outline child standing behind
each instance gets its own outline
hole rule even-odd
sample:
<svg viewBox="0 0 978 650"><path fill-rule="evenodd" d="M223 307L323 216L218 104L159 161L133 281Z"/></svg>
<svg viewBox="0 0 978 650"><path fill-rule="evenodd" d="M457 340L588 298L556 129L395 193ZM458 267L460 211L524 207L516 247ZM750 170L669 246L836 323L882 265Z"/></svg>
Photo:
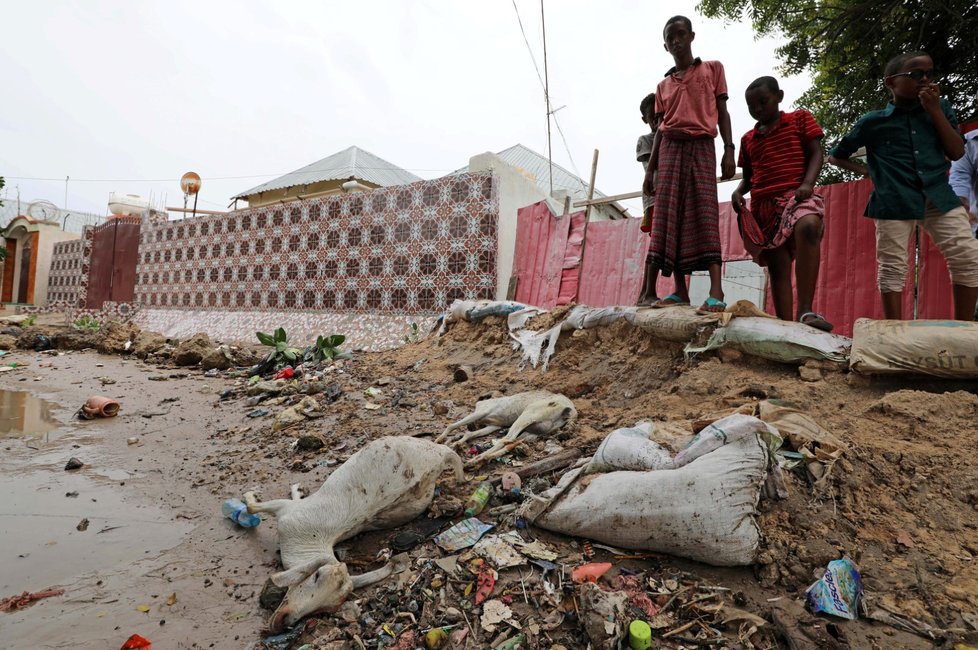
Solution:
<svg viewBox="0 0 978 650"><path fill-rule="evenodd" d="M700 270L708 270L710 278L710 295L697 311L703 313L723 311L726 307L720 279L722 258L719 231L719 211L716 196L716 160L714 142L718 129L725 146L721 164L721 179L732 178L735 169L730 120L726 107L727 89L723 65L718 61L702 61L692 55L691 44L695 37L689 19L683 16L675 16L667 21L664 31L664 47L673 57L675 65L658 85L656 92L656 117L659 121L643 192L656 195L651 235L652 266L666 276L675 273L675 292L653 305L659 307L689 304L689 297L685 275Z"/></svg>
<svg viewBox="0 0 978 650"><path fill-rule="evenodd" d="M650 127L650 132L639 136L636 147L636 159L643 165L643 171L647 171L653 148L655 134L657 130L655 118L655 93L650 93L640 102L640 113L642 117L642 121ZM637 303L638 306L649 306L659 301L656 291L658 272L652 265L651 250L646 259L642 290ZM643 218L641 226L642 232L650 233L653 206L654 202L654 196L643 192L642 200L643 206Z"/></svg>
<svg viewBox="0 0 978 650"><path fill-rule="evenodd" d="M775 78L766 76L757 79L748 86L745 96L750 115L758 122L741 140L739 165L743 170L743 178L732 196L732 206L737 213L744 244L756 263L769 268L775 309L779 319L797 321L824 331L831 331L834 326L813 310L812 305L819 268L824 209L822 197L814 193L814 185L824 163L821 142L824 132L806 110L784 113L779 107L784 95ZM793 258L798 296L797 312L793 314L793 299L790 273ZM751 194L750 209L745 206L744 193Z"/></svg>
<svg viewBox="0 0 978 650"><path fill-rule="evenodd" d="M829 162L843 168L870 177L875 187L865 213L875 220L879 287L885 318L902 319L903 288L906 280L909 236L918 222L923 226L945 258L951 275L955 320L972 320L978 298L978 241L972 237L967 212L948 183L948 159L957 160L964 154L964 147L955 115L947 100L940 96L932 59L926 52L913 52L894 57L884 69L884 82L893 97L886 108L865 114L830 153ZM866 146L868 168L848 159L861 146Z"/></svg>

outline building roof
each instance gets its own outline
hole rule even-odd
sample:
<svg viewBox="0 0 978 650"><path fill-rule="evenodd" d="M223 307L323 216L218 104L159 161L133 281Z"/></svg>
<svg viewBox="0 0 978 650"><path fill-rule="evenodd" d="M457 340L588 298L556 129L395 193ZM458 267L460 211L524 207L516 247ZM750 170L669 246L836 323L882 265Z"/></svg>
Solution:
<svg viewBox="0 0 978 650"><path fill-rule="evenodd" d="M236 195L232 199L244 198L267 191L311 184L325 181L354 179L368 182L382 187L409 184L423 179L354 145L330 156Z"/></svg>
<svg viewBox="0 0 978 650"><path fill-rule="evenodd" d="M535 152L522 144L517 144L495 154L506 163L517 168L530 178L546 194L550 195L550 163L546 157ZM565 190L578 199L587 199L587 183L558 164L553 163L553 191ZM607 196L596 189L593 195L597 198ZM453 173L462 173L468 171L468 165Z"/></svg>

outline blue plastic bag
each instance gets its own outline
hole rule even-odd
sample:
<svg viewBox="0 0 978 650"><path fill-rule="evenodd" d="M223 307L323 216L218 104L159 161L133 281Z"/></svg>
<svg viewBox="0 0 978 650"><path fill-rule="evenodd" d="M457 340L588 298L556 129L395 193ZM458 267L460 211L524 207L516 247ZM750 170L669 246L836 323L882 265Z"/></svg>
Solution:
<svg viewBox="0 0 978 650"><path fill-rule="evenodd" d="M858 568L852 561L846 558L829 562L823 577L808 588L806 600L811 610L815 613L826 613L852 620L857 620L859 603L863 593L863 589Z"/></svg>

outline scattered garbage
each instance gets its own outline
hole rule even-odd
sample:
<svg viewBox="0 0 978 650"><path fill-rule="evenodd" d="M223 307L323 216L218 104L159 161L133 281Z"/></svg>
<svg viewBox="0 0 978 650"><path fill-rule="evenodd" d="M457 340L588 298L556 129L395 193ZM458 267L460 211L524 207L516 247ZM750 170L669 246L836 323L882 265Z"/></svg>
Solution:
<svg viewBox="0 0 978 650"><path fill-rule="evenodd" d="M632 650L649 650L652 646L652 630L648 623L643 620L635 620L630 623L628 632L629 646Z"/></svg>
<svg viewBox="0 0 978 650"><path fill-rule="evenodd" d="M493 529L495 525L482 522L477 517L471 517L461 521L444 532L434 537L434 542L445 551L451 553L473 546L489 531Z"/></svg>
<svg viewBox="0 0 978 650"><path fill-rule="evenodd" d="M612 563L591 563L576 567L572 572L572 578L574 582L595 582L612 568Z"/></svg>
<svg viewBox="0 0 978 650"><path fill-rule="evenodd" d="M75 457L71 457L67 462L65 467L65 471L71 471L79 469L84 466L84 463Z"/></svg>
<svg viewBox="0 0 978 650"><path fill-rule="evenodd" d="M115 417L118 413L121 407L118 401L108 397L96 395L88 398L79 411L79 417L90 420L99 417L106 418L111 417Z"/></svg>
<svg viewBox="0 0 978 650"><path fill-rule="evenodd" d="M859 615L859 604L863 591L860 573L857 566L847 557L829 562L823 577L810 586L806 593L806 602L813 613L827 613L854 621Z"/></svg>
<svg viewBox="0 0 978 650"><path fill-rule="evenodd" d="M464 511L465 517L474 517L480 514L488 502L493 492L493 487L490 482L484 481L478 485L476 489L466 502Z"/></svg>
<svg viewBox="0 0 978 650"><path fill-rule="evenodd" d="M240 526L248 528L257 527L261 522L261 517L257 514L252 514L247 511L247 506L241 500L234 498L228 498L222 504L222 512L224 516Z"/></svg>
<svg viewBox="0 0 978 650"><path fill-rule="evenodd" d="M129 637L120 649L121 650L140 650L145 649L147 650L151 648L151 642L138 634L134 634Z"/></svg>
<svg viewBox="0 0 978 650"><path fill-rule="evenodd" d="M8 612L23 609L29 606L39 600L65 594L64 588L54 588L32 593L25 591L19 595L7 597L0 600L0 612Z"/></svg>

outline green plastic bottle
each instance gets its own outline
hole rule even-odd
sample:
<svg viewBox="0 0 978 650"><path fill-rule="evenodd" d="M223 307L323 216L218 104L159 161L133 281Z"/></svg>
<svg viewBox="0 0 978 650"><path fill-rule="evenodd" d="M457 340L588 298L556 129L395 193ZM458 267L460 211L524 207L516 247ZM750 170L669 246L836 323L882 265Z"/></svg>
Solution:
<svg viewBox="0 0 978 650"><path fill-rule="evenodd" d="M472 517L478 515L484 508L488 502L493 492L493 488L490 482L486 481L479 484L476 489L469 498L466 503L464 513L466 517Z"/></svg>

